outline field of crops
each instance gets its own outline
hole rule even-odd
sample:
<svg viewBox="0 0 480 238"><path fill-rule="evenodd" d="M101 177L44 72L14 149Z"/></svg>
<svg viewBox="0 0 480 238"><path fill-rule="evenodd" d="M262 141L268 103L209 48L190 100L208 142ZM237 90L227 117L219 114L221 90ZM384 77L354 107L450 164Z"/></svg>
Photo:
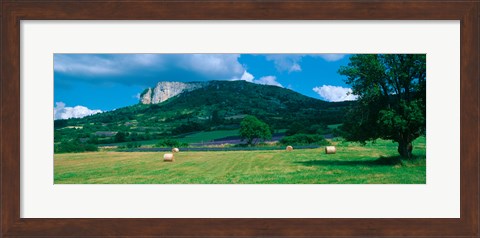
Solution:
<svg viewBox="0 0 480 238"><path fill-rule="evenodd" d="M106 152L84 153L56 154L54 159L55 165L55 184L62 184L424 184L426 180L425 138L419 138L414 143L414 151L415 158L411 160L401 160L398 156L395 143L379 140L375 143L370 143L364 146L354 143L340 141L334 142L337 147L337 153L330 155L325 154L323 149L304 149L287 152L283 150L249 151L181 152L175 155L176 162L163 162L163 152Z"/></svg>

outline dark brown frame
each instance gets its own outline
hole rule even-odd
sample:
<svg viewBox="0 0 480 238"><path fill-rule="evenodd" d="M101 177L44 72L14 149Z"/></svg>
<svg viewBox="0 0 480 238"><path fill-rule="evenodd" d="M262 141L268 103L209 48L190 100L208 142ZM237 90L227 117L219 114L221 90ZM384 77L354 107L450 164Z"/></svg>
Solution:
<svg viewBox="0 0 480 238"><path fill-rule="evenodd" d="M1 115L0 127L1 173L1 236L9 237L18 236L230 236L431 236L479 237L479 91L479 0L461 1L311 1L297 1L293 0L281 1L192 1L116 1L106 0L82 2L78 1L23 1L3 0L1 4L1 77L0 81ZM20 218L20 20L78 20L132 20L197 19L220 20L234 19L241 20L401 20L461 20L461 25L461 183L461 218L457 219L30 219Z"/></svg>

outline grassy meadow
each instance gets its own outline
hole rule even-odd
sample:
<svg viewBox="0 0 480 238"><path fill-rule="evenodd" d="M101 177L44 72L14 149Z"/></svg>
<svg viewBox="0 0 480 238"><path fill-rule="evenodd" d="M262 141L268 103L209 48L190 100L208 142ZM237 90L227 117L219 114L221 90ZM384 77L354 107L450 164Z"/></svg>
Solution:
<svg viewBox="0 0 480 238"><path fill-rule="evenodd" d="M342 141L331 141L337 148L337 154L325 154L323 148L296 150L289 152L282 150L254 151L182 152L175 154L175 162L163 162L163 152L110 152L106 151L82 153L54 154L54 161L55 166L54 173L55 184L426 184L426 151L425 138L421 137L413 143L414 160L401 160L398 155L396 143L381 140L365 145Z"/></svg>

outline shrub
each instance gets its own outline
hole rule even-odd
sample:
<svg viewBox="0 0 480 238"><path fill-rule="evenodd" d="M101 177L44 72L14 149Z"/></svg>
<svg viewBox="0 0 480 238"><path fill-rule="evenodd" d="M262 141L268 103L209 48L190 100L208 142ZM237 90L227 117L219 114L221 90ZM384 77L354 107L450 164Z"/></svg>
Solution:
<svg viewBox="0 0 480 238"><path fill-rule="evenodd" d="M290 125L288 129L285 133L287 136L291 136L297 134L324 134L328 132L328 127L324 124L315 124L307 126L299 122L295 122Z"/></svg>
<svg viewBox="0 0 480 238"><path fill-rule="evenodd" d="M186 143L181 143L178 141L171 139L167 139L163 140L162 140L158 142L157 142L155 146L158 147L188 147L188 144Z"/></svg>
<svg viewBox="0 0 480 238"><path fill-rule="evenodd" d="M119 132L116 133L115 138L115 142L124 142L126 141L127 133L119 131Z"/></svg>
<svg viewBox="0 0 480 238"><path fill-rule="evenodd" d="M137 148L141 147L141 144L137 142L130 142L126 144L126 148Z"/></svg>
<svg viewBox="0 0 480 238"><path fill-rule="evenodd" d="M79 152L94 151L98 151L98 147L94 144L88 143L83 143L78 140L65 140L55 145L54 146L54 152L57 153L70 153Z"/></svg>
<svg viewBox="0 0 480 238"><path fill-rule="evenodd" d="M186 124L183 124L172 130L172 134L180 134L192 132L199 131L203 130L208 129L206 126L200 123L194 122L190 122Z"/></svg>
<svg viewBox="0 0 480 238"><path fill-rule="evenodd" d="M283 137L280 141L281 144L286 145L312 145L312 144L324 146L322 145L329 145L330 143L321 136L320 135L300 134L293 134L295 135L287 136Z"/></svg>
<svg viewBox="0 0 480 238"><path fill-rule="evenodd" d="M84 145L83 143L85 150L86 151L98 151L98 147L94 144L86 143Z"/></svg>

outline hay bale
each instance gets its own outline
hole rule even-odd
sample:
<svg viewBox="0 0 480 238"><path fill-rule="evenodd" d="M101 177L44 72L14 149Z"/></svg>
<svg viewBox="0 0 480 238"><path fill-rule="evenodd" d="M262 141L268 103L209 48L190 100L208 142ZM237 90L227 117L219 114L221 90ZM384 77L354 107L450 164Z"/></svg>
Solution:
<svg viewBox="0 0 480 238"><path fill-rule="evenodd" d="M171 153L166 153L168 154L164 154L164 162L172 162L176 161L174 159L174 155Z"/></svg>
<svg viewBox="0 0 480 238"><path fill-rule="evenodd" d="M335 146L326 146L325 149L325 153L328 154L334 154L336 153L336 149Z"/></svg>
<svg viewBox="0 0 480 238"><path fill-rule="evenodd" d="M173 148L172 151L174 153L178 153L179 151L179 149L177 148Z"/></svg>
<svg viewBox="0 0 480 238"><path fill-rule="evenodd" d="M287 146L286 149L286 151L293 151L293 147L291 146Z"/></svg>

